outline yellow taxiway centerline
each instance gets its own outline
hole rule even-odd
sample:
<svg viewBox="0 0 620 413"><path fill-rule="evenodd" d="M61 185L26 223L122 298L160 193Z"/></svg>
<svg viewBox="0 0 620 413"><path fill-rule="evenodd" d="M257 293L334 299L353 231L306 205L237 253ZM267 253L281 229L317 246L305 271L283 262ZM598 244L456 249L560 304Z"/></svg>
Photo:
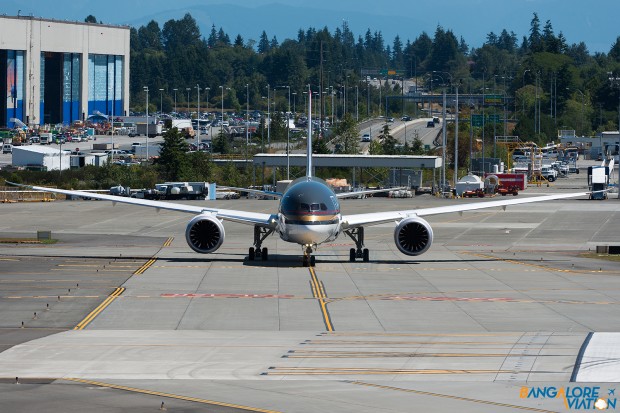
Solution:
<svg viewBox="0 0 620 413"><path fill-rule="evenodd" d="M89 314L79 323L74 328L74 330L82 330L98 315L110 304L124 292L126 288L119 287L111 294L96 308Z"/></svg>

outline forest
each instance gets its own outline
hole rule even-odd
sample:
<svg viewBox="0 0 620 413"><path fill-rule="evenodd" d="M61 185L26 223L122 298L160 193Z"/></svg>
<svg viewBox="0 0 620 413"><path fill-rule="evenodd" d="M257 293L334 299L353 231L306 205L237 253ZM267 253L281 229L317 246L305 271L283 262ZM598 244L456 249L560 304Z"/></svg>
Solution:
<svg viewBox="0 0 620 413"><path fill-rule="evenodd" d="M326 27L299 29L295 37L280 42L263 31L258 41L243 39L239 34L233 39L220 28L212 27L209 35L203 36L195 19L189 14L178 20L171 19L161 26L154 20L144 26L131 29L130 102L134 110L144 110L146 97L142 87L147 86L152 90L164 89L161 105L164 111L172 111L176 100L178 107L196 107L196 86L201 87L200 107L218 111L223 102L225 110L244 110L247 101L252 109L267 110L267 88L278 88L274 94L276 111L286 111L288 103L287 86L294 97L296 108L302 107L302 95L310 83L316 91L322 84L324 91L326 112L330 113L330 95L334 94L338 103L345 92L350 96L357 92L359 107L347 106L347 113L357 110L362 117L378 115L384 102L378 96L401 95L400 83L392 84L386 76L376 75L382 82L381 94L367 86L365 73L375 73L389 69L408 79L413 79L428 91L430 79L437 94L445 87L452 91L457 84L461 93L483 93L501 95L510 103L507 116L511 121L511 134L542 143L553 140L559 129L574 129L578 135L590 135L598 131L618 129L620 98L620 37L610 40L610 52L591 54L583 42L568 44L561 31L557 35L549 19L543 24L534 12L528 33L520 38L514 32L488 33L485 44L478 48L470 47L462 37L439 25L432 35L422 32L412 40L395 37L390 43L380 32L368 30L362 36L352 33L345 22L332 32ZM410 105L405 110L397 99L391 99L389 112L413 112ZM159 109L160 95L154 95L150 101L152 111ZM334 110L342 116L342 105Z"/></svg>

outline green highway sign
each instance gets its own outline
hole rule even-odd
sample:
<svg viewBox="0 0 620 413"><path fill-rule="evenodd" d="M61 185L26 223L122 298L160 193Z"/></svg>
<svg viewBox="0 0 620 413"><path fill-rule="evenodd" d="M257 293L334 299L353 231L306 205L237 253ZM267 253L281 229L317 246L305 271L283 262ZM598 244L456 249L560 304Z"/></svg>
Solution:
<svg viewBox="0 0 620 413"><path fill-rule="evenodd" d="M378 73L382 76L403 76L405 73L405 71L403 70L389 69L381 69Z"/></svg>
<svg viewBox="0 0 620 413"><path fill-rule="evenodd" d="M482 115L480 115L472 114L471 117L472 126L477 127L482 127L483 125L483 119Z"/></svg>
<svg viewBox="0 0 620 413"><path fill-rule="evenodd" d="M494 114L490 115L486 115L484 119L484 123L488 124L493 123L500 123L502 122L501 117L499 114ZM483 116L480 114L472 114L471 116L471 120L472 126L477 127L482 127L483 125Z"/></svg>

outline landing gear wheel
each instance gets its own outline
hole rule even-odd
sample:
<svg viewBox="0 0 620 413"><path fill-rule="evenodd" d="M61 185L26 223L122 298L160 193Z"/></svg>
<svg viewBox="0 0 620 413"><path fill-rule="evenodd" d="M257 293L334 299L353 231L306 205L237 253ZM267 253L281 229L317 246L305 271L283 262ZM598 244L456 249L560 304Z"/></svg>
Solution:
<svg viewBox="0 0 620 413"><path fill-rule="evenodd" d="M268 248L264 247L266 248L262 248L261 253L261 257L263 261L268 261Z"/></svg>
<svg viewBox="0 0 620 413"><path fill-rule="evenodd" d="M251 248L250 246L248 256L248 260L252 261L255 260L255 250L252 246Z"/></svg>
<svg viewBox="0 0 620 413"><path fill-rule="evenodd" d="M363 251L363 262L369 262L369 251L366 247Z"/></svg>
<svg viewBox="0 0 620 413"><path fill-rule="evenodd" d="M356 256L356 250L353 248L351 248L350 251L350 256L349 258L350 262L355 262Z"/></svg>
<svg viewBox="0 0 620 413"><path fill-rule="evenodd" d="M312 255L312 256L308 257L310 258L310 267L315 267L316 263L316 257Z"/></svg>
<svg viewBox="0 0 620 413"><path fill-rule="evenodd" d="M304 267L308 267L309 265L309 260L307 255L304 255L302 259L302 266Z"/></svg>

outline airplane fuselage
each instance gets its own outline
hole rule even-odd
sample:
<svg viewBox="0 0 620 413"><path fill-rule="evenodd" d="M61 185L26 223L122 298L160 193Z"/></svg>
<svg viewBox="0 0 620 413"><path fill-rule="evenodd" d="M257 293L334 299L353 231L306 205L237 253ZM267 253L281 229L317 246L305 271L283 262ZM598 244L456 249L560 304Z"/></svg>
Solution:
<svg viewBox="0 0 620 413"><path fill-rule="evenodd" d="M303 177L292 182L282 197L279 208L276 232L278 232L282 240L303 245L316 245L335 239L340 232L341 216L339 201L336 195L326 182L318 178Z"/></svg>

